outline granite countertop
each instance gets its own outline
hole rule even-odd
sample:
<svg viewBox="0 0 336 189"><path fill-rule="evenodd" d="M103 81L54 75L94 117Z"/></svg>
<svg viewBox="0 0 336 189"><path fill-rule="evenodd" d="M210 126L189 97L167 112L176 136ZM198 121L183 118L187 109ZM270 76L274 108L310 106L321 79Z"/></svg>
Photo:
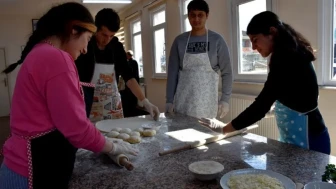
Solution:
<svg viewBox="0 0 336 189"><path fill-rule="evenodd" d="M100 154L95 154L89 151L83 150L78 151L72 180L69 187L71 189L84 189L137 188L155 189L158 188L185 188L189 189L196 188L221 188L219 183L221 176L232 170L249 168L264 169L271 170L282 174L290 178L295 182L299 182L305 184L312 181L321 181L321 175L324 173L325 167L328 163L332 163L336 164L336 158L317 152L302 149L292 145L283 143L254 134L245 134L229 138L219 142L210 144L205 147L193 149L163 156L159 156L158 153L163 150L182 145L183 143L165 134L167 132L190 128L206 133L211 133L212 131L200 125L196 119L180 115L174 115L168 119L162 114L160 118L161 126L155 137L143 138L142 143L134 145L140 150L140 155L136 157L130 157L132 162L135 166L134 171L129 171L114 164L107 156ZM214 160L224 165L224 171L218 175L216 180L205 182L199 181L195 179L188 169L188 165L193 162L201 160Z"/></svg>

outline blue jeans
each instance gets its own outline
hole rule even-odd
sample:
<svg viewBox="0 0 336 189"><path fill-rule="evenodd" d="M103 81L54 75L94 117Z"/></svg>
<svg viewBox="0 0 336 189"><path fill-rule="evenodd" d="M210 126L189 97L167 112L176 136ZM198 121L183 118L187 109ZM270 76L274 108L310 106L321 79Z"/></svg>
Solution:
<svg viewBox="0 0 336 189"><path fill-rule="evenodd" d="M0 188L3 189L28 189L28 178L18 174L11 170L3 163L2 164L0 170Z"/></svg>

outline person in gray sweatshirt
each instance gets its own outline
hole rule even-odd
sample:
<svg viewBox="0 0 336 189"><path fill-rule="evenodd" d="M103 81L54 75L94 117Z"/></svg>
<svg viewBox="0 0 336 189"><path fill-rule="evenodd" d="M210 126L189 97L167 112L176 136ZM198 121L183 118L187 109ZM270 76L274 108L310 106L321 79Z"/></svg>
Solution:
<svg viewBox="0 0 336 189"><path fill-rule="evenodd" d="M229 110L229 101L232 91L232 87L233 77L229 51L226 43L221 35L213 31L207 29L205 25L209 15L209 5L203 0L193 0L187 5L188 13L188 18L192 28L191 32L186 32L176 37L171 48L169 59L167 88L166 93L166 113L176 112L198 118L214 118L218 115L222 118L226 115ZM222 93L220 99L218 96L219 74L221 75L222 83Z"/></svg>

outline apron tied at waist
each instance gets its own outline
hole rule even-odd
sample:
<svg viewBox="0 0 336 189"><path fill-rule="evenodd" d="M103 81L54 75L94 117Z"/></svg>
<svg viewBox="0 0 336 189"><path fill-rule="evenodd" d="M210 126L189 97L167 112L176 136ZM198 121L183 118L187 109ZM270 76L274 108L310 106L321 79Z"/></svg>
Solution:
<svg viewBox="0 0 336 189"><path fill-rule="evenodd" d="M275 104L275 114L280 136L279 140L282 142L293 144L301 147L307 149L309 149L309 143L308 122L308 116L307 114L317 109L317 107L309 111L304 113L298 112L289 108L278 101L276 101Z"/></svg>

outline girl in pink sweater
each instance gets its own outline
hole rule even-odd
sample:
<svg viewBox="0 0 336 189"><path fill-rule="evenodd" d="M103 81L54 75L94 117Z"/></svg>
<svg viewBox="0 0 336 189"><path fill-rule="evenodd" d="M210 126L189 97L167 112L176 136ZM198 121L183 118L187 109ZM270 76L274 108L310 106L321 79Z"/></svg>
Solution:
<svg viewBox="0 0 336 189"><path fill-rule="evenodd" d="M83 95L74 61L81 53L86 54L88 41L96 30L92 16L85 7L77 3L66 3L52 8L38 21L36 29L30 37L19 61L7 68L4 72L9 73L18 65L23 63L18 75L14 92L10 117L11 137L6 141L3 149L4 155L4 161L0 170L0 189L49 189L53 188L58 189L67 188L73 170L77 148L84 148L96 152L103 152L110 156L122 153L137 155L138 151L123 142L112 143L103 136L86 117Z"/></svg>

